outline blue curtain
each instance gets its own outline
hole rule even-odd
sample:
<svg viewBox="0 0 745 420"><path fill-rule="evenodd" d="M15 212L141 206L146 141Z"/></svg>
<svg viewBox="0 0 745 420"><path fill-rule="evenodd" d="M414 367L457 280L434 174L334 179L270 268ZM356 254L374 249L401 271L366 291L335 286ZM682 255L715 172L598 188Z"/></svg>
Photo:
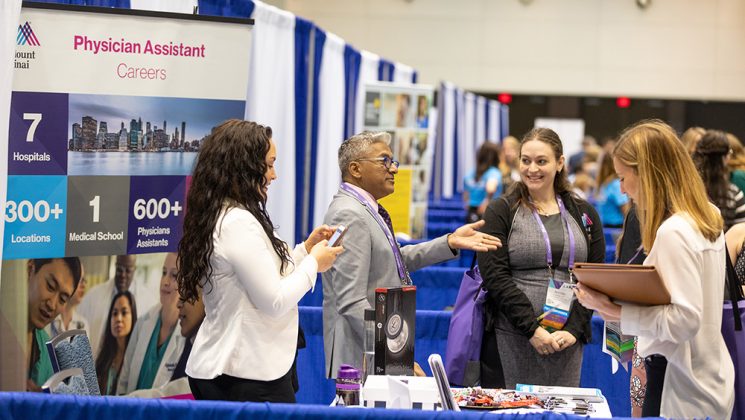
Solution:
<svg viewBox="0 0 745 420"><path fill-rule="evenodd" d="M208 15L228 17L239 17L243 18L250 17L252 14L255 6L253 0L243 0L239 1L229 0L198 0L199 14L204 15Z"/></svg>
<svg viewBox="0 0 745 420"><path fill-rule="evenodd" d="M381 81L393 81L393 75L395 66L393 62L387 60L380 57L379 67L378 80Z"/></svg>
<svg viewBox="0 0 745 420"><path fill-rule="evenodd" d="M319 82L320 70L324 46L326 38L326 33L321 29L315 26L314 47L314 54L313 79L311 136L311 150L309 162L317 162L318 137L318 132ZM312 215L314 214L314 204L316 177L315 167L311 163L309 181L309 194L308 223L306 228L308 232L312 231L313 227Z"/></svg>
<svg viewBox="0 0 745 420"><path fill-rule="evenodd" d="M303 224L303 215L307 213L304 207L306 191L304 187L305 172L309 162L306 152L307 142L307 122L310 117L308 106L308 91L310 72L310 60L311 38L314 25L309 21L296 16L295 39L295 91L296 155L296 196L295 243L299 243L306 237L309 232Z"/></svg>
<svg viewBox="0 0 745 420"><path fill-rule="evenodd" d="M355 114L357 95L357 89L359 82L361 59L361 53L348 44L347 44L344 51L346 95L345 96L345 126L344 131L345 135L345 139L350 137L360 129L355 126Z"/></svg>
<svg viewBox="0 0 745 420"><path fill-rule="evenodd" d="M42 3L52 3L59 4L76 5L91 6L106 7L117 8L130 9L130 0L62 0L36 0L37 2Z"/></svg>

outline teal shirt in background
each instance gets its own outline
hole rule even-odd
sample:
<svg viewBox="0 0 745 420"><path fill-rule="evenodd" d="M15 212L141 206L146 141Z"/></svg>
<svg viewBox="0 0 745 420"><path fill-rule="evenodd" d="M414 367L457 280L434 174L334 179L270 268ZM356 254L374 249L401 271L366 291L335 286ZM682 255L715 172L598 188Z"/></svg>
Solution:
<svg viewBox="0 0 745 420"><path fill-rule="evenodd" d="M36 345L39 351L40 356L38 361L34 365L29 373L29 378L35 382L38 386L42 386L54 373L52 366L50 357L45 343L51 339L43 329L34 329L33 333L35 342L31 345Z"/></svg>
<svg viewBox="0 0 745 420"><path fill-rule="evenodd" d="M741 170L733 170L731 173L730 178L730 182L736 185L740 190L745 191L745 171Z"/></svg>
<svg viewBox="0 0 745 420"><path fill-rule="evenodd" d="M118 373L112 366L108 371L106 383L105 394L103 395L115 395L118 378Z"/></svg>
<svg viewBox="0 0 745 420"><path fill-rule="evenodd" d="M163 357L170 341L171 335L169 335L163 344L159 348L157 344L158 342L159 333L162 323L161 317L159 315L148 345L144 358L138 379L136 389L149 389L151 388Z"/></svg>

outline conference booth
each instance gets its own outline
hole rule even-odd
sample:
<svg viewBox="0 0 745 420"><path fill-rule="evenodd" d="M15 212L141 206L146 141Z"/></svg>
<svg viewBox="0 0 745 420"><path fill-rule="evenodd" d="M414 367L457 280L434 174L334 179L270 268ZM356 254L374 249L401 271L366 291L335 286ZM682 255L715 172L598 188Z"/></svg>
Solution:
<svg viewBox="0 0 745 420"><path fill-rule="evenodd" d="M417 85L417 70L357 48L307 20L257 1L204 0L173 3L168 12L137 10L148 2L104 0L91 2L55 1L11 5L3 15L4 41L0 56L13 64L0 93L0 161L7 183L0 183L0 195L7 196L3 233L3 274L0 280L0 315L23 324L3 331L3 346L18 357L25 341L23 318L23 266L29 259L77 256L91 262L90 275L95 278L95 259L125 254L148 255L176 252L181 233L191 170L202 140L218 122L231 118L254 120L271 126L278 146L279 178L271 187L268 209L282 239L300 241L318 224L340 182L335 152L344 139L364 129L391 131L394 139L393 149L403 164L396 197L391 197L395 225L409 238L402 245L446 234L461 224L465 215L459 198L464 174L473 167L473 155L482 141L498 141L509 132L509 109L496 101L463 90L445 81L436 87ZM299 405L151 400L111 397L81 397L0 392L0 419L57 417L96 418L214 417L249 418L419 418L482 417L486 414L325 407L334 399L334 382L324 372L321 277L314 291L300 301L300 321L308 345L298 353ZM417 289L415 358L429 376L428 355L445 355L450 318L462 277L474 254L465 251L459 259L411 273ZM592 320L593 339L584 348L581 387L601 389L614 416L629 417L629 373L602 351L603 323L598 317ZM567 418L551 413L540 413L525 418ZM606 259L613 261L614 247L609 244ZM101 269L100 279L105 281L109 269Z"/></svg>

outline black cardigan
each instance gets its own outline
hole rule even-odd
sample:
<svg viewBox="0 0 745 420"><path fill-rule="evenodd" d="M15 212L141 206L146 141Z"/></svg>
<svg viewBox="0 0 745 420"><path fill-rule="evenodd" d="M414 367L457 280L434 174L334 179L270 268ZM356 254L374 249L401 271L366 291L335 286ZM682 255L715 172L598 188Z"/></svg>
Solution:
<svg viewBox="0 0 745 420"><path fill-rule="evenodd" d="M530 299L513 283L509 261L508 238L512 223L517 210L516 197L502 197L489 203L484 215L485 225L482 232L498 237L502 243L502 247L492 252L478 254L478 262L484 285L488 292L489 298L486 304L487 328L493 328L497 311L501 311L518 331L528 338L532 337L539 324L534 314ZM601 221L597 212L588 202L569 193L565 193L560 196L566 205L567 210L580 226L584 227L585 237L588 248L587 262L602 263L605 259L605 240ZM572 307L564 330L568 332L586 344L591 338L591 323L592 311L585 308L575 301ZM582 220L585 213L593 223L589 225Z"/></svg>

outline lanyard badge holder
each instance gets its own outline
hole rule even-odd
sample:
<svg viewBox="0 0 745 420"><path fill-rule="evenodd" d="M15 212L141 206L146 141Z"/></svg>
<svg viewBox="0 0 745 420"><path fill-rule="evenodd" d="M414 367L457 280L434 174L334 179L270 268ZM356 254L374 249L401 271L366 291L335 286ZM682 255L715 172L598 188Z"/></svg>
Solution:
<svg viewBox="0 0 745 420"><path fill-rule="evenodd" d="M631 361L633 357L634 345L635 336L631 335L626 335L621 333L620 323L612 322L605 322L604 329L603 352L610 355L614 359L625 367L627 363ZM643 247L641 244L637 249L635 254L626 264L630 264L642 253Z"/></svg>
<svg viewBox="0 0 745 420"><path fill-rule="evenodd" d="M555 279L553 267L553 258L550 240L546 229L536 210L533 210L533 214L540 228L546 247L546 255L547 267L549 278L546 300L543 306L543 313L537 318L539 325L549 332L553 332L563 329L567 321L574 298L572 283L572 272L575 260L575 239L574 234L569 223L567 212L560 197L556 197L559 206L561 217L567 228L570 249L568 266L569 270L569 281L565 282Z"/></svg>
<svg viewBox="0 0 745 420"><path fill-rule="evenodd" d="M341 188L343 190L350 194L368 209L370 213L379 225L385 234L394 255L398 275L402 285L412 285L413 283L403 261L403 257L393 234L388 228L381 218L378 213L364 197L345 183L342 183Z"/></svg>

